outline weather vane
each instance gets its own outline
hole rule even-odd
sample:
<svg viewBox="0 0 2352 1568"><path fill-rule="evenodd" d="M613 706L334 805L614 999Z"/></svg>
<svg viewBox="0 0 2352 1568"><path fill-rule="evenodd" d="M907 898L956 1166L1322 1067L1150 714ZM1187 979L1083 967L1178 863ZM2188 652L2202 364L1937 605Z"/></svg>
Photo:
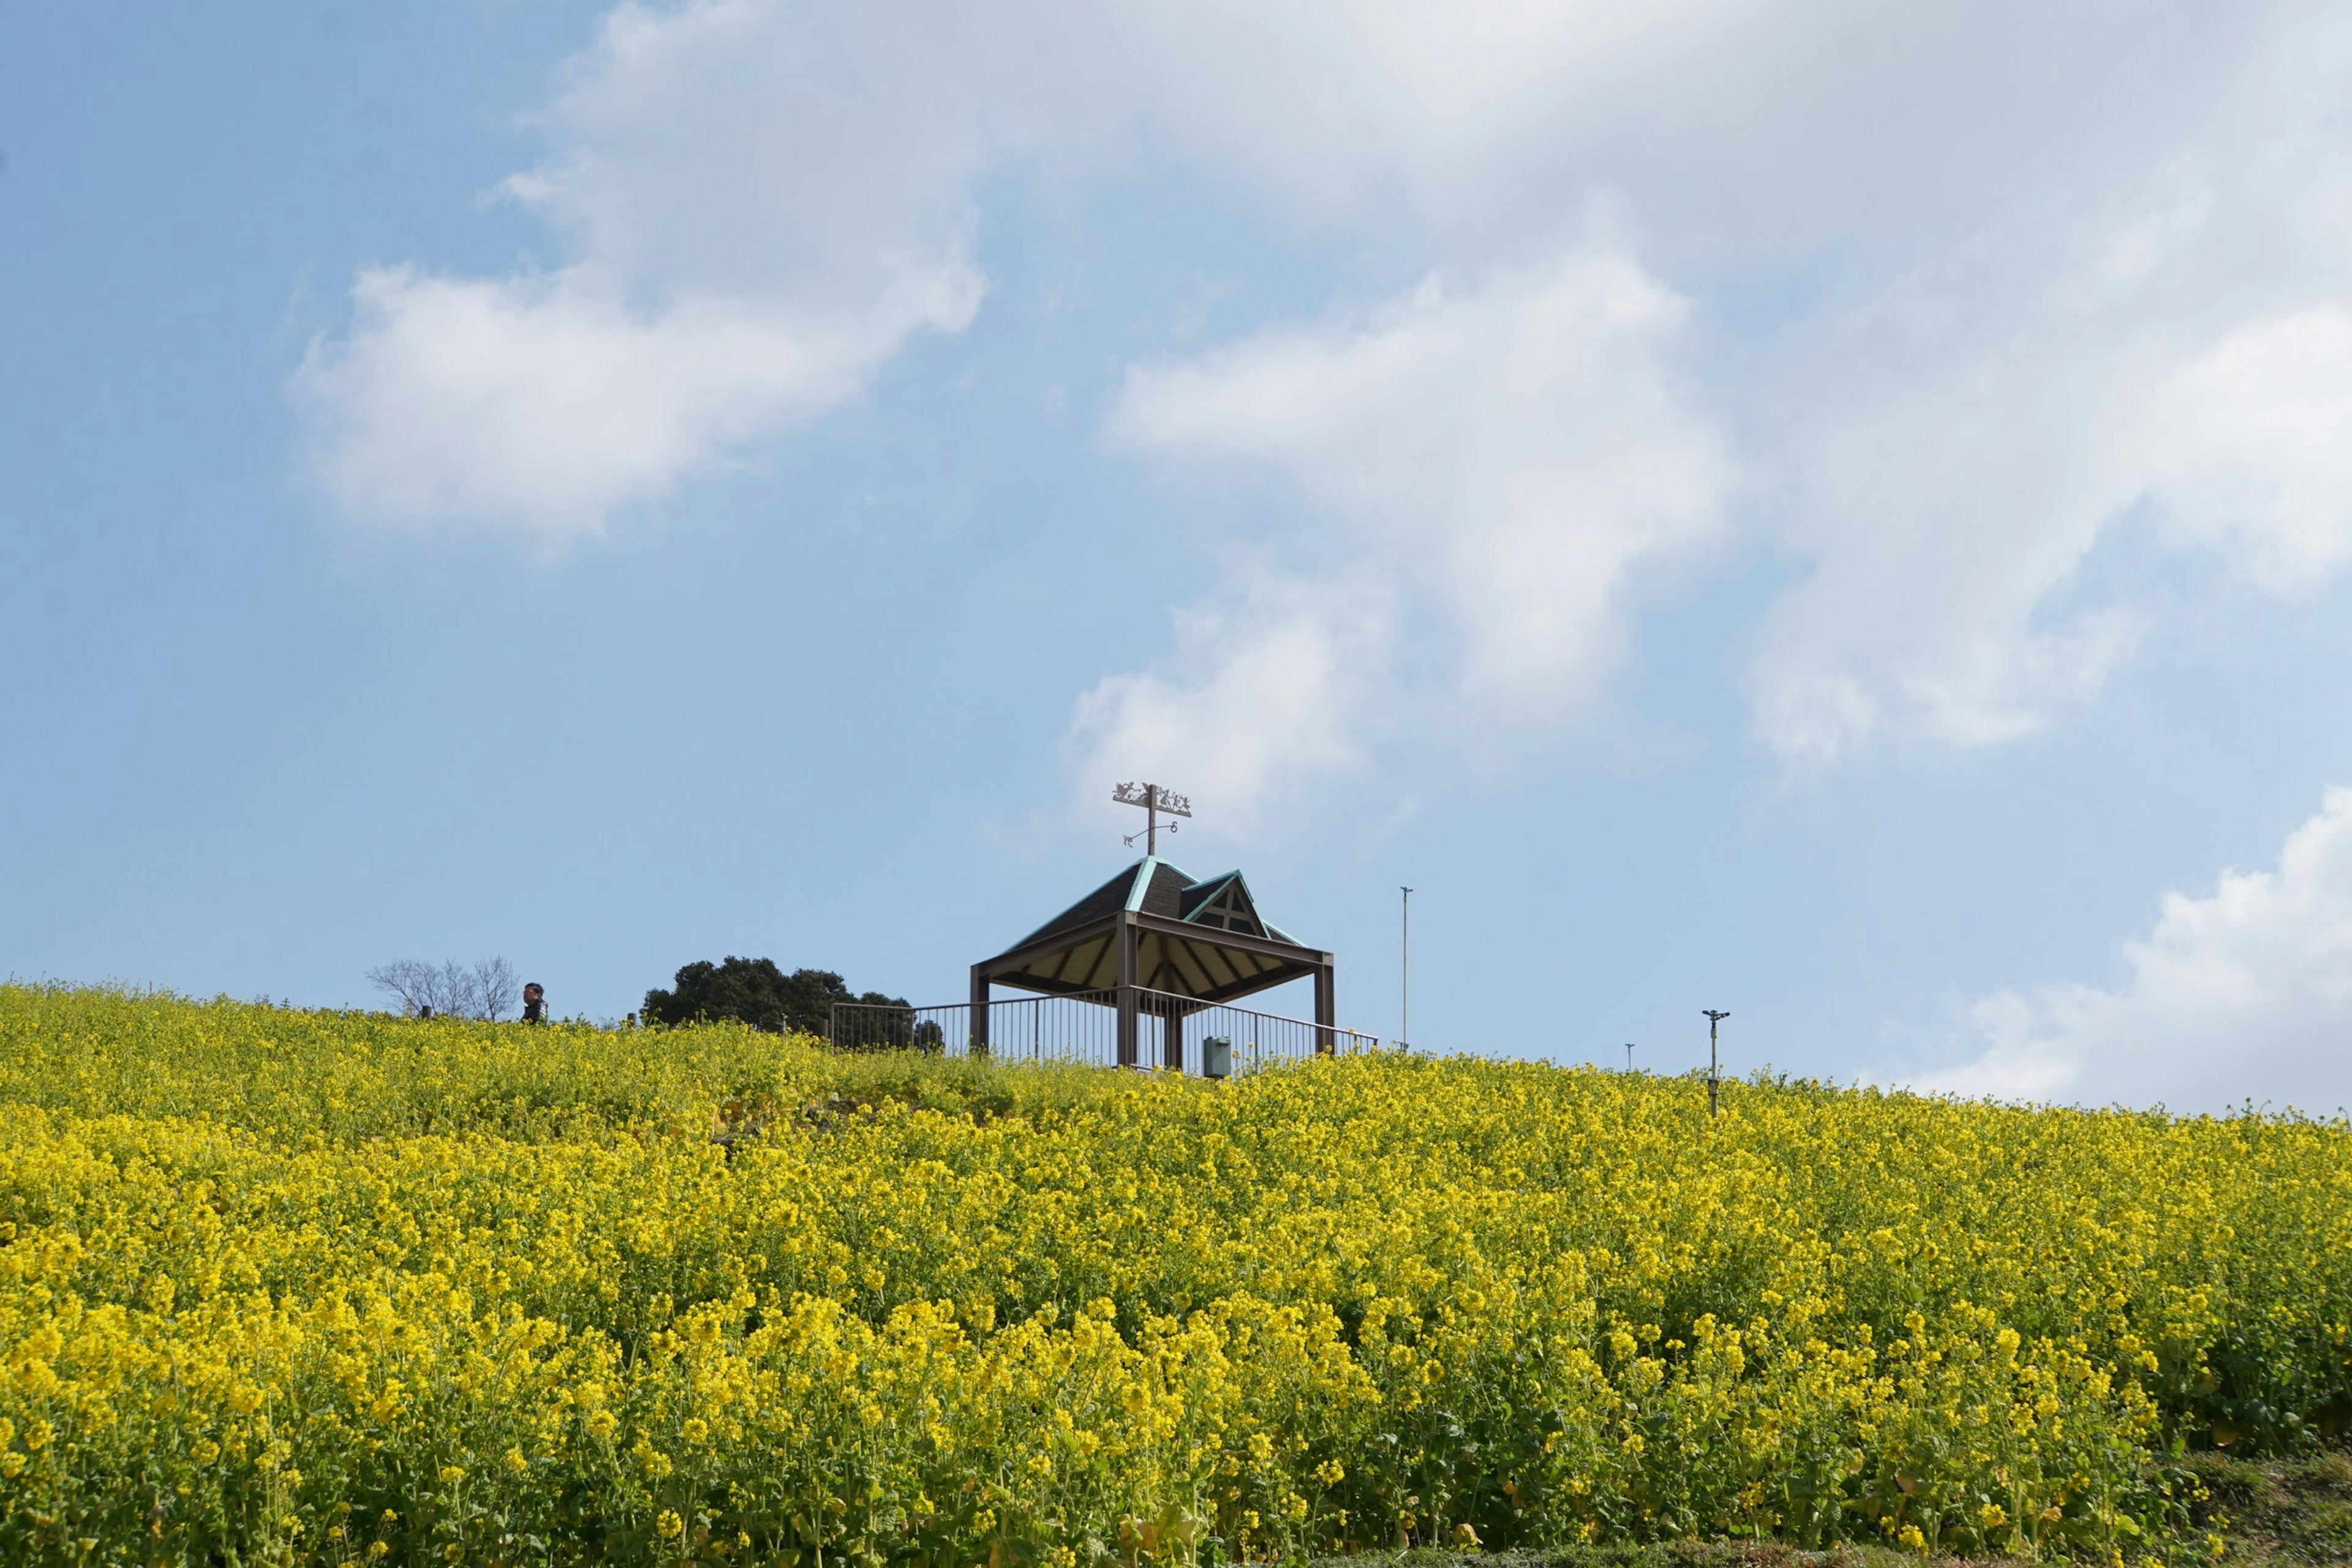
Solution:
<svg viewBox="0 0 2352 1568"><path fill-rule="evenodd" d="M1147 812L1147 827L1140 833L1123 837L1123 844L1131 847L1138 837L1146 839L1147 855L1155 855L1159 816L1164 813L1173 817L1190 818L1192 815L1188 796L1180 795L1150 783L1124 783L1115 785L1112 797L1118 803L1142 807ZM1172 835L1177 831L1177 825L1171 821L1167 830Z"/></svg>

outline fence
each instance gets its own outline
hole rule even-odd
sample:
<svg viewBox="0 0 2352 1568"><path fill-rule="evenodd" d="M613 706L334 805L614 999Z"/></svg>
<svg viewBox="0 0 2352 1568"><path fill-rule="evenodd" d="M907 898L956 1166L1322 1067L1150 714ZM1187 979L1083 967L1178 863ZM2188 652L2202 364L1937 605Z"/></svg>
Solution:
<svg viewBox="0 0 2352 1568"><path fill-rule="evenodd" d="M1234 1072L1239 1073L1281 1063L1304 1060L1318 1054L1318 1041L1328 1041L1331 1051L1351 1054L1378 1048L1379 1039L1349 1028L1319 1026L1310 1022L1223 1004L1203 1005L1181 995L1139 988L1138 1058L1141 1067L1179 1066L1185 1073L1200 1073L1203 1040L1222 1037L1232 1042ZM1177 1052L1171 1057L1167 1048L1172 1032Z"/></svg>
<svg viewBox="0 0 2352 1568"><path fill-rule="evenodd" d="M993 1000L989 1004L988 1030L992 1054L1005 1059L1073 1061L1100 1065L1117 1064L1117 993L1105 991L1066 995ZM856 1003L832 1004L828 1039L837 1048L858 1050L911 1048L955 1056L968 1055L972 1034L970 1004L906 1008Z"/></svg>
<svg viewBox="0 0 2352 1568"><path fill-rule="evenodd" d="M1321 1039L1336 1051L1350 1053L1378 1048L1378 1038L1349 1029L1222 1005L1202 1005L1192 998L1138 987L1137 999L1136 1066L1173 1067L1196 1075L1202 1068L1202 1041L1216 1036L1231 1040L1235 1073L1313 1057ZM991 1000L987 1006L988 1053L998 1059L1069 1062L1108 1067L1118 1065L1117 991ZM970 1054L973 1008L967 1003L913 1008L838 1002L832 1006L828 1038L838 1049L916 1049L954 1056Z"/></svg>

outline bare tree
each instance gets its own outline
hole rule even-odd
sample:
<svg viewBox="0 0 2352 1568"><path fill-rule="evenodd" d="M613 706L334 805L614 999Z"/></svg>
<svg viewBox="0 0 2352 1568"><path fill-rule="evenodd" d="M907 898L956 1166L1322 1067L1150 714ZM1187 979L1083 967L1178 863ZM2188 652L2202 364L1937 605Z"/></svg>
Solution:
<svg viewBox="0 0 2352 1568"><path fill-rule="evenodd" d="M439 970L421 960L407 959L381 964L368 971L366 977L373 986L399 999L404 1016L414 1017L437 1009L436 1003L441 993Z"/></svg>
<svg viewBox="0 0 2352 1568"><path fill-rule="evenodd" d="M367 973L370 983L400 1000L404 1014L415 1017L428 1009L434 1016L496 1021L513 1009L520 990L514 969L504 957L491 957L467 966L452 960L438 965L413 958L379 965Z"/></svg>
<svg viewBox="0 0 2352 1568"><path fill-rule="evenodd" d="M504 957L494 957L476 963L471 973L472 996L478 1016L495 1021L515 1008L520 986L514 969Z"/></svg>

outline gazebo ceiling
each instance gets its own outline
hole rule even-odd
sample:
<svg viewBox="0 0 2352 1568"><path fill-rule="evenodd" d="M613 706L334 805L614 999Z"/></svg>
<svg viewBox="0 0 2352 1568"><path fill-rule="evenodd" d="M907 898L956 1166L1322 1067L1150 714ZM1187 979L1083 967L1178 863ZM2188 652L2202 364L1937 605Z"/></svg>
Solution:
<svg viewBox="0 0 2352 1568"><path fill-rule="evenodd" d="M974 972L993 984L1049 994L1104 992L1118 986L1120 927L1133 925L1137 946L1134 984L1208 1003L1227 1001L1317 973L1329 963L1329 954L1305 946L1261 917L1239 870L1198 881L1158 857L1147 857L1113 878Z"/></svg>

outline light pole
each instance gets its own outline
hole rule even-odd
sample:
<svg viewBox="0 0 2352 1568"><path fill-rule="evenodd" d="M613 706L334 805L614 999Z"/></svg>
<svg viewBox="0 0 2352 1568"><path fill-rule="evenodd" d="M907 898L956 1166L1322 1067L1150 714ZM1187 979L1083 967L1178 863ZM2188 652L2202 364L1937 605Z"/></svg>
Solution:
<svg viewBox="0 0 2352 1568"><path fill-rule="evenodd" d="M1401 1049L1409 1049L1409 980L1410 896L1413 889L1401 884L1401 1002L1399 1046Z"/></svg>
<svg viewBox="0 0 2352 1568"><path fill-rule="evenodd" d="M1633 1070L1633 1055L1635 1047L1633 1043L1629 1042L1624 1045L1628 1054L1627 1058L1627 1070L1630 1075Z"/></svg>
<svg viewBox="0 0 2352 1568"><path fill-rule="evenodd" d="M1714 1117L1719 1113L1719 1058L1717 1045L1717 1031L1721 1021L1730 1016L1727 1010L1702 1009L1710 1021L1710 1070L1708 1081L1710 1116Z"/></svg>

